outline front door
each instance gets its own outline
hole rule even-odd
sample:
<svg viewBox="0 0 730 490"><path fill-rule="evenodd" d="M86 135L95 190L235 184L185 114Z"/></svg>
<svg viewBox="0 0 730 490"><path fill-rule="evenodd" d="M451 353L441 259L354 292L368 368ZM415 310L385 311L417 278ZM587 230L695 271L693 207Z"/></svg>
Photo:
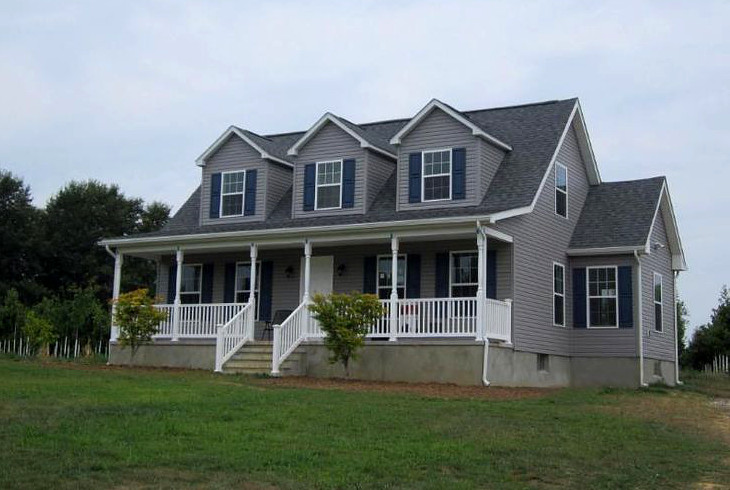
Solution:
<svg viewBox="0 0 730 490"><path fill-rule="evenodd" d="M333 256L312 256L310 259L310 297L316 293L329 294L333 291ZM300 286L300 299L304 291L304 264L305 260L303 257L301 261Z"/></svg>

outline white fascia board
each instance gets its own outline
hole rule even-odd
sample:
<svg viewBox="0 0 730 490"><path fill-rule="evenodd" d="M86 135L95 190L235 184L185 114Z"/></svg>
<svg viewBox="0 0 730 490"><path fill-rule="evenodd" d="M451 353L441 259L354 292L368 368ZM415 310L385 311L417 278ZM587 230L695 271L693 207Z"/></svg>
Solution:
<svg viewBox="0 0 730 490"><path fill-rule="evenodd" d="M272 155L262 148L252 140L236 126L230 126L208 149L196 159L196 164L199 166L205 166L207 159L218 150L231 135L234 134L240 138L251 147L260 153L261 158L273 161L281 164L290 168L293 168L293 164Z"/></svg>
<svg viewBox="0 0 730 490"><path fill-rule="evenodd" d="M600 184L602 180L588 132L581 106L579 101L576 101L578 118L576 119L576 123L578 126L577 137L582 156L586 159L588 164L587 173L590 185L596 185Z"/></svg>
<svg viewBox="0 0 730 490"><path fill-rule="evenodd" d="M473 135L481 137L489 141L496 146L506 151L512 151L512 146L489 134L459 113L437 99L433 99L424 107L399 131L391 138L390 143L394 145L401 144L402 139L418 125L422 119L426 117L432 110L436 108L440 109L459 122L471 129Z"/></svg>
<svg viewBox="0 0 730 490"><path fill-rule="evenodd" d="M567 249L567 255L572 256L583 256L604 255L627 254L632 254L635 252L644 253L644 246L639 245L637 246L626 246L608 247L586 248Z"/></svg>
<svg viewBox="0 0 730 490"><path fill-rule="evenodd" d="M680 234L674 210L668 188L668 185L665 179L648 233L645 248L646 252L650 254L651 248L651 237L656 221L657 217L661 211L665 219L665 230L672 255L672 269L677 270L684 271L688 270Z"/></svg>
<svg viewBox="0 0 730 490"><path fill-rule="evenodd" d="M351 136L359 142L361 148L369 149L380 153L393 159L397 159L396 155L378 147L373 145L345 124L335 115L327 112L298 140L287 150L287 155L294 156L298 155L300 149L320 131L327 122L331 122Z"/></svg>
<svg viewBox="0 0 730 490"><path fill-rule="evenodd" d="M252 241L269 242L280 239L284 239L288 241L300 241L305 238L318 236L322 237L343 235L343 237L352 238L354 233L368 232L387 233L412 230L423 230L424 236L432 236L438 234L438 227L445 229L463 226L467 229L473 229L474 224L478 221L489 223L493 222L490 216L476 216L450 217L368 223L360 223L345 225L334 225L315 227L286 228L194 234L187 235L105 239L99 242L100 246L121 247L133 247L149 245L153 246L158 245L160 250L164 250L174 246L181 246L186 243L193 244L221 241L244 241L248 243ZM513 237L494 230L488 230L488 234L500 240L511 241Z"/></svg>

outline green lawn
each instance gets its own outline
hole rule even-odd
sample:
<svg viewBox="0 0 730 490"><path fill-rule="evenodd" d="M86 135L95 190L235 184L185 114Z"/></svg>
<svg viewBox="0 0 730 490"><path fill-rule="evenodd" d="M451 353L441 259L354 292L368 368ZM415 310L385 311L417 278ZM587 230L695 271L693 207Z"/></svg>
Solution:
<svg viewBox="0 0 730 490"><path fill-rule="evenodd" d="M0 488L181 488L532 488L686 488L697 483L730 482L730 453L727 441L728 415L710 403L708 395L686 389L614 390L559 390L538 398L511 400L432 398L414 394L276 387L263 380L195 372L116 369L0 359L0 439L3 455L0 465Z"/></svg>

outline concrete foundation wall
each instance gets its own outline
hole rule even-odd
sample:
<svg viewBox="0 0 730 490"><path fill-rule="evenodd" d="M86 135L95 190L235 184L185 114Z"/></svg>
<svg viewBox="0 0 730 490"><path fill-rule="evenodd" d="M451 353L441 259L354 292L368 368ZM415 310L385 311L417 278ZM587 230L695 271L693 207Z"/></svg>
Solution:
<svg viewBox="0 0 730 490"><path fill-rule="evenodd" d="M669 386L674 386L676 383L676 367L674 362L649 358L645 358L644 363L644 379L646 383L651 384L663 383Z"/></svg>
<svg viewBox="0 0 730 490"><path fill-rule="evenodd" d="M132 359L131 348L123 348L118 344L112 344L110 350L109 363L113 365L127 365L157 367L168 367L192 369L201 369L213 371L215 367L215 343L210 341L181 341L176 342L166 341L157 341L152 344L144 345L139 347Z"/></svg>

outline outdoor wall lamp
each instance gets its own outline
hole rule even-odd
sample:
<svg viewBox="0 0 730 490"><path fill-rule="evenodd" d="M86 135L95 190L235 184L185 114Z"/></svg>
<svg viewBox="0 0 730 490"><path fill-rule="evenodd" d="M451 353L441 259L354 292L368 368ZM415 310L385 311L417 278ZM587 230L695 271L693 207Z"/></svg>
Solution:
<svg viewBox="0 0 730 490"><path fill-rule="evenodd" d="M346 269L346 268L345 264L339 264L337 268L337 274L338 276L342 276L344 273Z"/></svg>
<svg viewBox="0 0 730 490"><path fill-rule="evenodd" d="M287 266L284 272L285 272L285 276L290 279L293 275L293 271L294 272L293 266L289 265L290 266Z"/></svg>

